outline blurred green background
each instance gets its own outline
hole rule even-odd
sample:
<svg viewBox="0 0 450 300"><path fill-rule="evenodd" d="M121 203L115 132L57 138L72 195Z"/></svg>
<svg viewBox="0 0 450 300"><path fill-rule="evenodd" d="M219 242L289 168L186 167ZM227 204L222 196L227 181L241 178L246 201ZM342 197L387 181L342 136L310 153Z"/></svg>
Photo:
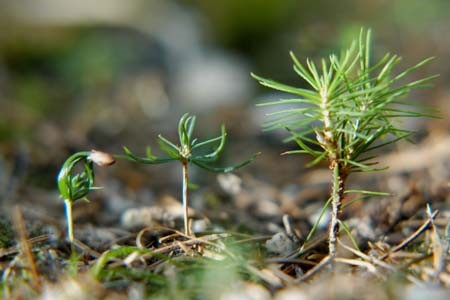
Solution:
<svg viewBox="0 0 450 300"><path fill-rule="evenodd" d="M119 153L123 144L138 150L153 142L156 133L174 133L176 121L183 112L197 113L205 135L216 134L220 123L225 122L230 132L232 157L244 157L249 153L281 144L277 136L261 134L260 126L264 116L263 108L255 108L254 103L276 96L258 86L248 75L252 72L292 84L303 85L292 70L288 51L293 50L299 58L323 56L347 46L362 26L373 28L375 57L389 51L402 55L405 68L426 57L433 56L437 59L414 76L440 74L433 89L412 93L411 100L439 107L444 117L438 121L422 121L409 125L426 135L437 131L448 136L449 125L450 71L450 0L348 0L336 1L314 0L309 1L281 0L148 0L100 0L96 1L24 0L3 0L0 12L0 164L2 195L6 197L12 178L25 171L29 182L51 189L58 167L68 154L76 150L94 148Z"/></svg>

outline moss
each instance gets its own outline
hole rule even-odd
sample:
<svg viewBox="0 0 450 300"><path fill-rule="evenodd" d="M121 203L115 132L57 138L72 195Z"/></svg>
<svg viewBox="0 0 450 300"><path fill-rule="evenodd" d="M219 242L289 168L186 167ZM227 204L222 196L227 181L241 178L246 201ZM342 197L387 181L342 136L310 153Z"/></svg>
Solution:
<svg viewBox="0 0 450 300"><path fill-rule="evenodd" d="M10 222L4 218L0 218L0 248L4 248L12 246L14 241L14 233Z"/></svg>

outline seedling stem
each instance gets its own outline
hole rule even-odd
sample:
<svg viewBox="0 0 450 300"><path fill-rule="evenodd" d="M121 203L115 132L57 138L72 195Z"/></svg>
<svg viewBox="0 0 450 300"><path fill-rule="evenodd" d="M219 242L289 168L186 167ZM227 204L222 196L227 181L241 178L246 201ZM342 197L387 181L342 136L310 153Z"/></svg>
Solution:
<svg viewBox="0 0 450 300"><path fill-rule="evenodd" d="M187 162L182 162L182 166L183 184L183 193L182 197L184 216L184 223L185 235L189 236L191 235L190 230L189 224L188 201L188 166Z"/></svg>

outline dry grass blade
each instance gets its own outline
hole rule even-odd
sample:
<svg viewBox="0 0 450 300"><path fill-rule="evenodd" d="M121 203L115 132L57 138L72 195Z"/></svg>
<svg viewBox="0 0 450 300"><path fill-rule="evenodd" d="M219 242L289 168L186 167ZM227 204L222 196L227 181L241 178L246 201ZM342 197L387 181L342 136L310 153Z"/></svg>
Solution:
<svg viewBox="0 0 450 300"><path fill-rule="evenodd" d="M409 267L409 266L431 257L432 255L428 253L422 254L423 253L413 252L400 251L398 252L392 253L389 257L397 260L402 259L400 260L409 259L412 261L410 263L406 264L403 268Z"/></svg>
<svg viewBox="0 0 450 300"><path fill-rule="evenodd" d="M279 288L283 286L281 279L277 276L270 270L266 269L260 270L254 266L248 265L247 264L246 268L250 273L258 277L265 282L271 286L275 288Z"/></svg>
<svg viewBox="0 0 450 300"><path fill-rule="evenodd" d="M0 249L0 258L2 258L6 256L19 253L19 250L17 246L13 246L5 249ZM50 237L46 234L42 235L41 235L28 239L27 242L30 245L35 245L33 244L44 242L48 240L49 238Z"/></svg>
<svg viewBox="0 0 450 300"><path fill-rule="evenodd" d="M225 233L215 234L199 237L189 236L175 230L164 227L149 227L141 230L136 237L136 244L139 249L147 249L142 240L143 235L150 230L164 230L173 232L173 233L158 239L160 243L164 242L167 244L158 248L150 249L152 253L148 253L140 255L140 259L144 260L148 260L152 258L156 255L170 255L173 251L182 250L186 254L193 254L192 250L196 250L193 247L197 246L208 245L221 251L231 258L235 258L234 254L226 249L226 247L221 243L215 243L214 241L231 236L231 234ZM180 237L187 240L181 241L176 239ZM111 266L121 265L121 262L114 264ZM160 263L152 263L157 265Z"/></svg>
<svg viewBox="0 0 450 300"><path fill-rule="evenodd" d="M299 249L294 251L291 255L288 256L288 258L293 258L297 257L314 249L320 245L327 240L327 235L325 234L321 234L309 241L302 245Z"/></svg>
<svg viewBox="0 0 450 300"><path fill-rule="evenodd" d="M323 259L314 267L311 269L301 277L295 280L295 283L299 283L304 281L310 278L321 270L331 262L332 262L333 258L333 257L328 255Z"/></svg>
<svg viewBox="0 0 450 300"><path fill-rule="evenodd" d="M368 271L372 273L378 273L376 267L372 264L368 262L355 259L351 259L335 257L337 258L333 259L337 262L347 264L354 266L358 266L367 268Z"/></svg>
<svg viewBox="0 0 450 300"><path fill-rule="evenodd" d="M404 240L399 244L393 248L392 248L390 252L383 255L378 258L379 260L383 260L389 256L393 253L398 251L402 249L408 245L424 232L430 225L439 212L440 211L436 210L430 215L428 220L412 234L407 238Z"/></svg>
<svg viewBox="0 0 450 300"><path fill-rule="evenodd" d="M241 244L252 242L256 242L265 241L271 238L273 236L271 235L265 235L261 236L257 236L245 238L240 239L232 243L232 244L236 245ZM231 234L234 235L235 237L235 234Z"/></svg>
<svg viewBox="0 0 450 300"><path fill-rule="evenodd" d="M450 274L448 273L442 273L440 274L439 275L439 280L441 280L446 287L449 287L450 285Z"/></svg>
<svg viewBox="0 0 450 300"><path fill-rule="evenodd" d="M268 266L273 273L275 275L282 280L282 281L285 285L286 286L291 286L295 284L295 279L291 276L287 274L280 269L278 265L275 265L273 264Z"/></svg>
<svg viewBox="0 0 450 300"><path fill-rule="evenodd" d="M16 231L19 237L21 251L30 269L33 287L40 291L41 289L41 284L39 276L33 255L31 249L30 244L28 243L25 225L23 219L22 213L19 207L17 205L14 210L14 216L13 220Z"/></svg>
<svg viewBox="0 0 450 300"><path fill-rule="evenodd" d="M76 239L74 239L73 244L74 247L78 248L82 253L87 254L95 258L97 258L101 256L101 253L98 252L91 248L87 245L80 241Z"/></svg>
<svg viewBox="0 0 450 300"><path fill-rule="evenodd" d="M445 268L445 264L444 247L441 242L441 239L438 232L432 216L432 210L429 204L427 206L427 214L428 214L432 229L431 239L432 241L433 256L434 274L431 275L435 278L439 278L439 274L443 272Z"/></svg>
<svg viewBox="0 0 450 300"><path fill-rule="evenodd" d="M424 282L409 274L406 277L409 281L417 286L422 287L426 287L426 283L424 283Z"/></svg>
<svg viewBox="0 0 450 300"><path fill-rule="evenodd" d="M339 240L338 243L345 249L364 260L365 260L375 265L377 265L391 271L395 271L395 268L394 268L388 264L374 257L367 255L362 252L352 248L347 245L343 243Z"/></svg>
<svg viewBox="0 0 450 300"><path fill-rule="evenodd" d="M288 258L278 257L274 257L276 258L269 258L264 261L267 263L280 263L285 264L283 263L301 264L310 266L314 266L317 264L313 262L312 261L304 259Z"/></svg>

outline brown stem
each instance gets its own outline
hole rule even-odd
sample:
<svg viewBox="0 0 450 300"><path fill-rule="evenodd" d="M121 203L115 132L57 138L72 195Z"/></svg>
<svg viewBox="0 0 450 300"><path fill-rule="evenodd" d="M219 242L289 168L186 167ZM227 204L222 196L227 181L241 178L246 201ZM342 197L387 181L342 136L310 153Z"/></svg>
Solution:
<svg viewBox="0 0 450 300"><path fill-rule="evenodd" d="M337 240L339 233L339 221L342 203L344 192L345 181L347 176L346 173L342 170L337 162L332 163L333 176L332 199L332 204L331 217L329 231L329 254L333 259L336 255L336 246Z"/></svg>
<svg viewBox="0 0 450 300"><path fill-rule="evenodd" d="M184 221L185 235L190 236L190 232L188 218L189 214L188 213L188 171L187 162L182 162L183 176L183 187L182 198L184 214Z"/></svg>

